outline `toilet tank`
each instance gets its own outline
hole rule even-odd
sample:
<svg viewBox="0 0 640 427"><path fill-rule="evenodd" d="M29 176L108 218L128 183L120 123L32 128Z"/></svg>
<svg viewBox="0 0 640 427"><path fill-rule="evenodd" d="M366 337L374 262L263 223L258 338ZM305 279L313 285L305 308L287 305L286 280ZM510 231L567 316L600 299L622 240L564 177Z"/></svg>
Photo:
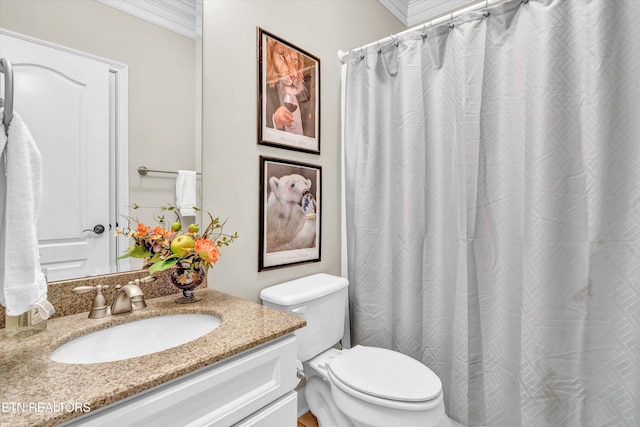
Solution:
<svg viewBox="0 0 640 427"><path fill-rule="evenodd" d="M322 273L305 277L269 287L261 290L260 297L264 305L304 318L308 324L295 332L297 340L298 360L303 362L332 347L342 339L344 331L347 297L347 291L348 281L344 278Z"/></svg>

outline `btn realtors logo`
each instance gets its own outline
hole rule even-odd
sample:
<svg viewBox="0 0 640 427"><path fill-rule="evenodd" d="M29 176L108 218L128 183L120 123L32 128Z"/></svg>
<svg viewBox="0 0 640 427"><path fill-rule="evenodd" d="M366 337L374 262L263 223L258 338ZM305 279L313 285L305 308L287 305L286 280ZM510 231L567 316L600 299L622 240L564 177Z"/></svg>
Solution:
<svg viewBox="0 0 640 427"><path fill-rule="evenodd" d="M51 413L76 412L87 413L91 411L90 405L89 403L75 402L0 402L0 413Z"/></svg>

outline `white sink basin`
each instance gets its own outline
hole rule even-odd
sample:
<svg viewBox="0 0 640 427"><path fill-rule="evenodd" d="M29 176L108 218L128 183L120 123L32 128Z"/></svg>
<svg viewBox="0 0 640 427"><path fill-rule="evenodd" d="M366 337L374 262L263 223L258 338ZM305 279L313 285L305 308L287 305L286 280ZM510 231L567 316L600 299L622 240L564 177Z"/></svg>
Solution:
<svg viewBox="0 0 640 427"><path fill-rule="evenodd" d="M53 351L49 357L53 361L69 364L87 364L107 362L128 359L158 352L192 341L212 331L220 325L221 321L218 317L204 314L176 314L144 319L116 326L84 335L66 343Z"/></svg>

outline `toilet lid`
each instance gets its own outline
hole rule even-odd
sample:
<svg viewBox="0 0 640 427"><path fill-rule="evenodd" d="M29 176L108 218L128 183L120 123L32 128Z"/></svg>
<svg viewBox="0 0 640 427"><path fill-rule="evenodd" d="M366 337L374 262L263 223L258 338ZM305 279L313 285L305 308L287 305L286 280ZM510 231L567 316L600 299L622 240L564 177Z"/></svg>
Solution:
<svg viewBox="0 0 640 427"><path fill-rule="evenodd" d="M438 376L427 367L413 358L391 350L374 347L357 346L330 361L329 368L335 377L347 386L366 394L385 399L410 402L421 402L431 400L437 397L441 391L442 384Z"/></svg>

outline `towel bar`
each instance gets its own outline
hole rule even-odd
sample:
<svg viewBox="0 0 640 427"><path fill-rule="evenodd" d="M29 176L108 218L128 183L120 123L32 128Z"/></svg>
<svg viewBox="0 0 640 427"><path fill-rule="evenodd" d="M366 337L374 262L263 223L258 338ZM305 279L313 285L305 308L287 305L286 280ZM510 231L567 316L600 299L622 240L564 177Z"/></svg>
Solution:
<svg viewBox="0 0 640 427"><path fill-rule="evenodd" d="M11 62L5 58L0 58L0 72L5 73L4 96L4 112L2 121L5 127L5 132L8 132L8 128L13 116L13 99L14 95L13 74L13 68Z"/></svg>
<svg viewBox="0 0 640 427"><path fill-rule="evenodd" d="M171 174L176 174L179 172L175 171L168 171L158 170L148 169L148 168L144 166L140 166L137 170L140 175L145 176L150 172L162 173ZM201 175L201 173L197 171L196 175Z"/></svg>

